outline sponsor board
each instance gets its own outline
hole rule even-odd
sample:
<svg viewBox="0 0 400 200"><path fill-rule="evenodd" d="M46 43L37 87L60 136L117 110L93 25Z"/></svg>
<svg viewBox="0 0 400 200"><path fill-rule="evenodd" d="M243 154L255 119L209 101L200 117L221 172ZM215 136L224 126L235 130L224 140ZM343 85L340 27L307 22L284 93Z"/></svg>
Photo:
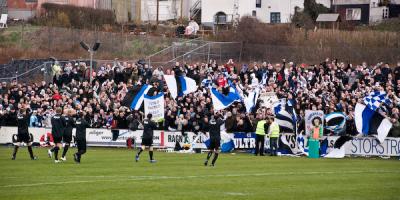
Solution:
<svg viewBox="0 0 400 200"><path fill-rule="evenodd" d="M389 137L385 139L383 143L379 144L375 137L362 137L360 138L354 138L353 140L349 141L344 144L345 151L345 155L376 156L400 156L400 138L391 138ZM340 136L328 136L328 151L331 151L335 142Z"/></svg>

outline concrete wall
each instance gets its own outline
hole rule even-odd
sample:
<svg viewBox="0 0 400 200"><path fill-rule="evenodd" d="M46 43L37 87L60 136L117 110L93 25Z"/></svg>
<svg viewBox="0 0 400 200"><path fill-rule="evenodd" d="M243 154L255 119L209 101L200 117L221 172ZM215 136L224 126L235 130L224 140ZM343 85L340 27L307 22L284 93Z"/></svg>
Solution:
<svg viewBox="0 0 400 200"><path fill-rule="evenodd" d="M388 18L389 16L389 8L387 7L373 7L371 8L370 9L370 14L369 23L377 23L381 22L384 18L383 19L384 13L386 14L385 18Z"/></svg>
<svg viewBox="0 0 400 200"><path fill-rule="evenodd" d="M165 1L159 1L159 21L162 21L174 19L179 19L181 15L181 0L169 0ZM156 21L157 9L157 1L155 0L142 0L141 3L141 21ZM183 0L183 11L182 13L184 18L188 18L189 17L189 13L190 5L191 5L190 0L184 1L186 0Z"/></svg>
<svg viewBox="0 0 400 200"><path fill-rule="evenodd" d="M133 20L134 18L134 13L130 13L132 12L131 7L132 7L131 2L131 0L113 0L112 3L112 8L114 12L116 19L116 21L120 23L127 22L129 21L129 17L131 18L130 20Z"/></svg>

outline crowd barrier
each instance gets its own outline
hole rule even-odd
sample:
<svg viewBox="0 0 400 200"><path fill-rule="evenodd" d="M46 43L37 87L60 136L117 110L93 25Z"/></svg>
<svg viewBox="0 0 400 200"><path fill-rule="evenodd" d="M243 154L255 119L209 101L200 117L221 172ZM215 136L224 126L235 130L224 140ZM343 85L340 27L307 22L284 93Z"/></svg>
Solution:
<svg viewBox="0 0 400 200"><path fill-rule="evenodd" d="M378 144L377 140L372 137L363 137L361 138L355 138L344 145L346 155L365 156L399 156L400 152L400 138L387 137L382 144ZM113 141L113 132L109 129L87 129L86 137L88 146L111 147L126 147L127 143L126 144L127 139L132 138L138 146L141 142L142 130L133 131L125 130L118 130L118 137ZM177 141L181 144L193 144L193 148L205 149L206 147L204 143L208 138L205 134L201 134L197 139L197 141L193 142L197 135L191 132L187 132L187 137L182 136L180 132L175 132L156 130L154 133L154 147L159 148L174 148ZM250 150L255 148L255 133L232 133L234 134L229 134L234 143L234 148L238 150ZM12 136L17 133L17 127L0 127L0 144L12 143ZM307 141L302 142L300 145L294 134L283 134L280 139L292 149L299 149L302 145L307 143ZM30 133L32 134L35 142L39 142L41 137L46 134L51 132L51 128L29 128ZM332 149L335 142L339 137L337 136L328 136L328 152ZM265 145L267 149L269 148L268 139L266 139ZM75 128L73 131L73 135L75 135Z"/></svg>

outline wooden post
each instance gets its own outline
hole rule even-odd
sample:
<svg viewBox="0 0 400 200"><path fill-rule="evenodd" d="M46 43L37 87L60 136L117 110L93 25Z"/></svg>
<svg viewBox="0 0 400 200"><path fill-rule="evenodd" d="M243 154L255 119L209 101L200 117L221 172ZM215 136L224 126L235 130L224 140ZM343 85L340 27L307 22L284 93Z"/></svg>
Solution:
<svg viewBox="0 0 400 200"><path fill-rule="evenodd" d="M181 0L180 7L180 20L182 24L183 16L183 0Z"/></svg>
<svg viewBox="0 0 400 200"><path fill-rule="evenodd" d="M159 0L157 0L156 9L156 24L158 27L159 21Z"/></svg>

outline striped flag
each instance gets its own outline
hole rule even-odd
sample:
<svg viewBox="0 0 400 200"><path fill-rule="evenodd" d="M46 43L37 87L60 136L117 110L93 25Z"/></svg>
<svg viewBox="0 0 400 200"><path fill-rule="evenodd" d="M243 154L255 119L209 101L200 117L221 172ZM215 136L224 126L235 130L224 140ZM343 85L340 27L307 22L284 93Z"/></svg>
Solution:
<svg viewBox="0 0 400 200"><path fill-rule="evenodd" d="M335 112L325 115L325 120L326 124L325 128L332 131L336 134L343 132L345 129L346 120L346 116L341 112Z"/></svg>
<svg viewBox="0 0 400 200"><path fill-rule="evenodd" d="M278 103L275 104L274 108L275 120L278 124L282 133L295 133L296 129L296 117L294 117L295 113L293 114L286 110L286 100L284 99L280 99Z"/></svg>
<svg viewBox="0 0 400 200"><path fill-rule="evenodd" d="M193 79L187 77L181 76L168 75L164 75L164 78L166 82L168 88L170 92L172 97L175 99L176 97L185 95L196 91L197 89L196 81Z"/></svg>
<svg viewBox="0 0 400 200"><path fill-rule="evenodd" d="M386 118L378 112L374 110L373 110L369 107L359 103L357 103L355 109L355 121L356 127L358 132L363 134L364 136L369 135L378 135L375 137L379 140L378 141L382 143L388 134L391 128L392 128L392 124L389 119Z"/></svg>
<svg viewBox="0 0 400 200"><path fill-rule="evenodd" d="M139 87L137 87L132 90L128 91L128 92L121 103L124 106L128 107L132 110L139 110L143 102L144 98L144 97L152 87L151 85L146 84L142 85L139 90Z"/></svg>

